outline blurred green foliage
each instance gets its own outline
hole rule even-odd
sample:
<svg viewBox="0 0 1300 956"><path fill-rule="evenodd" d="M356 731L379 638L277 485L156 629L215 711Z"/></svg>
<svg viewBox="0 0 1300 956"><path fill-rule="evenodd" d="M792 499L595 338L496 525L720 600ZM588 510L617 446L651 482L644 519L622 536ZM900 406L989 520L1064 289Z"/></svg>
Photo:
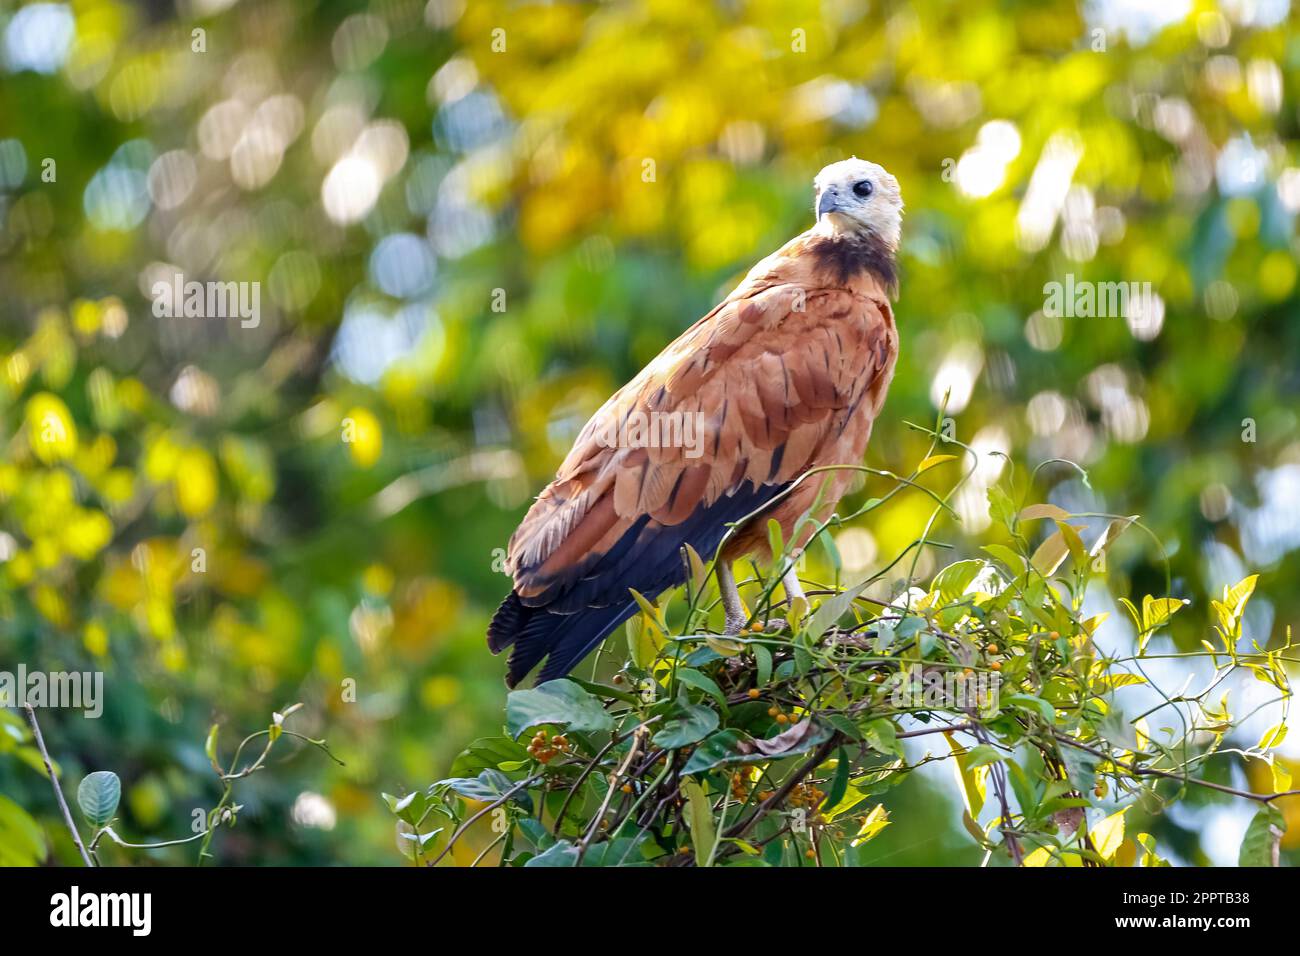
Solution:
<svg viewBox="0 0 1300 956"><path fill-rule="evenodd" d="M1170 555L1174 595L1194 602L1171 627L1178 648L1197 647L1212 620L1208 599L1254 570L1262 574L1244 629L1259 644L1278 643L1300 604L1300 444L1296 436L1300 327L1295 216L1300 206L1300 35L1287 0L1242 4L1015 3L697 2L520 4L503 0L377 0L371 3L77 0L68 4L0 3L0 669L104 670L106 711L98 721L51 710L45 732L69 782L100 768L121 775L126 839L173 836L216 797L202 743L212 722L252 728L293 699L302 733L325 738L346 766L306 758L246 781L239 827L213 846L219 863L393 862L392 817L379 796L439 779L468 740L500 729L505 692L482 632L507 586L498 550L591 411L765 254L810 223L810 180L821 165L856 152L898 177L906 202L898 372L869 454L873 465L902 471L926 446L905 421L930 422L945 398L956 436L987 456L943 538L963 551L987 541L986 489L1006 473L997 451L1032 471L1037 497L1075 512L1141 513ZM919 778L890 795L910 806L874 844L885 863L976 862L951 800ZM846 572L872 572L923 531L930 509L920 493L839 534ZM261 284L258 320L159 317L153 290L178 272L190 280ZM1155 304L1103 319L1045 315L1046 283L1078 281L1151 283ZM0 794L37 815L59 860L76 859L18 731L0 738ZM1109 594L1166 593L1158 550L1132 534L1109 555ZM1202 821L1189 815L1160 823L1182 861L1206 861ZM181 862L183 850L147 854L149 860ZM919 578L941 565L926 551Z"/></svg>

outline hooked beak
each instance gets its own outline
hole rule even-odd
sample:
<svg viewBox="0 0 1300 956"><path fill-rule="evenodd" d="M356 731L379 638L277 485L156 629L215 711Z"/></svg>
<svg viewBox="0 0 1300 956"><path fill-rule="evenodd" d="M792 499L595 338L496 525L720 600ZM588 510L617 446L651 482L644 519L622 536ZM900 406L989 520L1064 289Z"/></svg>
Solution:
<svg viewBox="0 0 1300 956"><path fill-rule="evenodd" d="M819 198L816 212L819 220L826 214L832 212L838 212L841 208L837 194L832 188L822 193Z"/></svg>

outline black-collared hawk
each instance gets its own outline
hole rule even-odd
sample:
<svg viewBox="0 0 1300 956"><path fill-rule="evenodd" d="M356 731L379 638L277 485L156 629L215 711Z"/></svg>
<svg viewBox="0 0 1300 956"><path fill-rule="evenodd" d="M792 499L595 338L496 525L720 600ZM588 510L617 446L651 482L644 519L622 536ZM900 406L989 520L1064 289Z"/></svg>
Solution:
<svg viewBox="0 0 1300 956"><path fill-rule="evenodd" d="M895 261L903 206L897 180L875 163L852 158L825 167L814 180L816 224L758 263L728 297L683 333L599 409L582 431L551 484L543 490L510 540L506 565L515 585L489 624L488 643L493 654L512 646L506 682L513 687L546 657L537 682L562 677L638 609L629 588L652 599L686 580L682 549L688 544L707 561L721 544L730 524L758 512L730 537L716 565L729 634L736 634L747 621L729 563L746 555L769 558L767 523L774 518L795 550L803 547L813 529L805 522L799 540L792 540L795 523L814 505L823 480L811 479L776 501L803 473L820 466L861 463L894 370L899 343L890 302L896 293ZM818 519L830 515L855 474L847 469L830 472ZM659 441L653 426L673 422L679 441ZM802 592L793 571L784 580L788 597Z"/></svg>

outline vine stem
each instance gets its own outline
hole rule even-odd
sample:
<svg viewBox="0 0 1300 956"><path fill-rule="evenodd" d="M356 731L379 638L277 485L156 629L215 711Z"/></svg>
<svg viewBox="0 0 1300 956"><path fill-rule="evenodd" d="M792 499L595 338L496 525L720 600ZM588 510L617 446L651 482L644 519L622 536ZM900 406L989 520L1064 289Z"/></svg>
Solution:
<svg viewBox="0 0 1300 956"><path fill-rule="evenodd" d="M23 703L27 718L32 729L35 742L43 760L65 823L86 866L91 868L95 866L85 846L73 819L60 785L44 740L33 706L29 703Z"/></svg>
<svg viewBox="0 0 1300 956"><path fill-rule="evenodd" d="M1264 804L1270 804L1274 801L1285 797L1300 796L1300 789L1294 789L1272 794L1261 794L1191 777L1187 775L1156 768L1141 767L1112 757L1100 749L1092 747L1065 734L1053 731L1053 736L1061 742L1110 762L1117 767L1136 776L1157 776L1199 786L1232 795L1257 801Z"/></svg>

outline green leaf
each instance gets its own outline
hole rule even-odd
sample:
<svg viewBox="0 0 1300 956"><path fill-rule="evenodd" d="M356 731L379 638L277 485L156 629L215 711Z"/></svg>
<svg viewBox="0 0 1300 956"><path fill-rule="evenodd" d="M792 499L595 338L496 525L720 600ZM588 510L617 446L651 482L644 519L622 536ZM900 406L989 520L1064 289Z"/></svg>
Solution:
<svg viewBox="0 0 1300 956"><path fill-rule="evenodd" d="M1024 694L1009 695L1001 700L1003 704L1010 705L1019 709L1037 713L1042 719L1050 725L1055 721L1055 711L1052 704L1040 697Z"/></svg>
<svg viewBox="0 0 1300 956"><path fill-rule="evenodd" d="M897 739L897 729L891 721L883 718L878 718L870 722L863 727L862 732L867 743L874 749L881 753L896 756L903 756L903 751Z"/></svg>
<svg viewBox="0 0 1300 956"><path fill-rule="evenodd" d="M219 725L214 722L211 726L205 742L205 753L214 769L219 773L222 773L217 757Z"/></svg>
<svg viewBox="0 0 1300 956"><path fill-rule="evenodd" d="M467 778L450 778L438 782L462 796L475 801L490 803L499 799L515 785L504 773L493 769L485 769L477 777ZM513 794L511 800L531 810L532 800L528 793L521 789Z"/></svg>
<svg viewBox="0 0 1300 956"><path fill-rule="evenodd" d="M989 745L981 744L969 750L966 756L967 767L972 770L1008 759L1006 755Z"/></svg>
<svg viewBox="0 0 1300 956"><path fill-rule="evenodd" d="M939 595L938 606L942 607L952 604L957 601L969 585L984 568L984 561L971 559L954 562L943 569L935 576L931 584L931 590Z"/></svg>
<svg viewBox="0 0 1300 956"><path fill-rule="evenodd" d="M815 642L851 608L856 597L864 591L870 583L869 578L852 588L845 590L822 602L808 621L806 632L810 640Z"/></svg>
<svg viewBox="0 0 1300 956"><path fill-rule="evenodd" d="M688 685L705 692L715 699L725 711L727 706L725 696L716 682L702 673L692 668L679 668L675 675L679 680Z"/></svg>
<svg viewBox="0 0 1300 956"><path fill-rule="evenodd" d="M1245 867L1269 867L1273 865L1273 849L1275 844L1286 831L1286 821L1280 810L1270 804L1260 809L1248 826L1240 848L1238 865Z"/></svg>
<svg viewBox="0 0 1300 956"><path fill-rule="evenodd" d="M117 775L111 771L98 771L90 774L81 781L77 793L77 801L83 815L89 824L97 830L107 825L114 815L119 804L121 793L121 783Z"/></svg>
<svg viewBox="0 0 1300 956"><path fill-rule="evenodd" d="M711 856L717 837L716 825L713 819L711 804L700 783L695 780L683 780L680 787L686 795L688 803L686 816L697 865L702 867L711 865Z"/></svg>
<svg viewBox="0 0 1300 956"><path fill-rule="evenodd" d="M1153 598L1150 594L1143 597L1142 620L1142 630L1148 634L1167 623L1174 614L1189 603L1184 600L1168 598Z"/></svg>
<svg viewBox="0 0 1300 956"><path fill-rule="evenodd" d="M1138 747L1136 732L1133 726L1127 719L1121 710L1113 708L1096 724L1097 733L1113 745L1127 751L1136 751Z"/></svg>
<svg viewBox="0 0 1300 956"><path fill-rule="evenodd" d="M1009 529L1013 529L1016 522L1016 512L1014 504L1006 491L1001 486L993 486L988 489L987 496L990 516L996 521L1000 522Z"/></svg>
<svg viewBox="0 0 1300 956"><path fill-rule="evenodd" d="M762 644L753 644L752 648L757 668L757 682L760 687L765 686L770 682L773 665L773 659L770 650Z"/></svg>
<svg viewBox="0 0 1300 956"><path fill-rule="evenodd" d="M577 865L578 859L578 849L573 844L566 840L558 840L546 850L530 859L524 864L525 868L530 867L573 867Z"/></svg>
<svg viewBox="0 0 1300 956"><path fill-rule="evenodd" d="M761 754L755 754L751 737L730 727L714 733L699 743L682 769L682 775L689 775L721 765L763 759ZM748 748L748 752L741 752L742 745Z"/></svg>
<svg viewBox="0 0 1300 956"><path fill-rule="evenodd" d="M1024 558L1018 553L1005 545L997 544L984 545L982 550L986 552L999 561L1017 578L1024 573L1026 566Z"/></svg>
<svg viewBox="0 0 1300 956"><path fill-rule="evenodd" d="M1096 769L1101 759L1089 752L1063 744L1061 748L1061 755L1069 781L1074 788L1080 792L1086 793L1094 789L1096 785Z"/></svg>
<svg viewBox="0 0 1300 956"><path fill-rule="evenodd" d="M783 536L780 524L774 519L769 519L767 525L768 542L774 562L779 562L784 553L784 545Z"/></svg>
<svg viewBox="0 0 1300 956"><path fill-rule="evenodd" d="M614 721L604 709L598 699L568 679L552 680L533 689L514 691L508 695L506 708L508 732L516 739L528 728L544 724L560 724L575 732L607 731L613 729Z"/></svg>
<svg viewBox="0 0 1300 956"><path fill-rule="evenodd" d="M719 726L719 716L715 711L702 705L694 705L686 708L680 713L668 719L652 739L653 745L669 750L675 750L704 739Z"/></svg>
<svg viewBox="0 0 1300 956"><path fill-rule="evenodd" d="M823 813L830 811L837 807L847 792L851 767L847 751L843 746L837 749L835 774L832 780L831 787L820 809Z"/></svg>
<svg viewBox="0 0 1300 956"><path fill-rule="evenodd" d="M39 824L27 812L11 799L0 793L0 867L31 867L40 864L47 855L44 834Z"/></svg>
<svg viewBox="0 0 1300 956"><path fill-rule="evenodd" d="M525 747L509 737L503 735L476 739L453 760L449 773L450 777L470 777L475 776L484 769L507 769L506 765L515 764L528 760L529 754Z"/></svg>

